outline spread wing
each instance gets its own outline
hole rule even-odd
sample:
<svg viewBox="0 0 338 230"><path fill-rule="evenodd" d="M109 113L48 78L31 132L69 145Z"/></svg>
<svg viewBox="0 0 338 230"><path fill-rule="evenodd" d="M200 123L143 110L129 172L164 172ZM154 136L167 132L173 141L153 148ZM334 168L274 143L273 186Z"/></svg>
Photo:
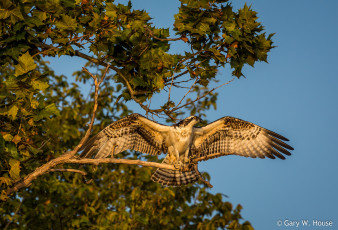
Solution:
<svg viewBox="0 0 338 230"><path fill-rule="evenodd" d="M164 142L163 133L167 132L170 128L169 126L162 125L152 121L138 114L132 114L112 123L90 139L81 147L80 151L82 151L80 156L88 158L92 157L97 158L103 158L107 157L111 154L117 154L126 150L135 150L144 153L155 155L168 152Z"/></svg>
<svg viewBox="0 0 338 230"><path fill-rule="evenodd" d="M281 159L285 159L284 155L292 155L288 150L293 150L293 148L282 141L288 141L288 139L276 133L249 122L231 117L224 117L204 127L194 129L195 136L192 148L192 156L201 160L205 160L225 155L238 155L248 157L257 158L255 157L263 158L267 157L273 159L277 157Z"/></svg>

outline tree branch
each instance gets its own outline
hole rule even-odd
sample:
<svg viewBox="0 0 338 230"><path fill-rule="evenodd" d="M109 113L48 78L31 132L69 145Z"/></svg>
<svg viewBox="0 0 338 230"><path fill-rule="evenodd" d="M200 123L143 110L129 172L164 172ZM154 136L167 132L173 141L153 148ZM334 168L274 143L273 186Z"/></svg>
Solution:
<svg viewBox="0 0 338 230"><path fill-rule="evenodd" d="M108 71L109 73L109 64L108 64L102 77L99 82L97 79L96 75L92 75L85 67L83 67L83 71L87 72L93 79L94 80L95 88L94 102L94 106L92 114L91 121L85 135L82 139L78 145L74 150L74 154L78 153L77 152L81 147L87 140L91 132L92 128L95 118L97 108L98 104L98 92L100 84L102 83L107 73Z"/></svg>
<svg viewBox="0 0 338 230"><path fill-rule="evenodd" d="M88 138L90 134L95 118L98 102L98 92L100 84L101 84L105 77L109 69L109 65L107 65L106 71L99 82L97 81L97 77L91 74L84 68L83 67L84 71L88 72L90 75L94 80L95 85L95 89L94 106L90 123L85 135L81 140L74 150L70 151L69 151L54 159L41 166L34 170L34 171L18 181L10 188L6 191L7 195L17 191L22 188L30 186L31 182L41 175L46 173L52 168L53 168L59 164L64 163L75 155Z"/></svg>
<svg viewBox="0 0 338 230"><path fill-rule="evenodd" d="M58 171L81 173L83 175L86 173L79 170L73 169L51 169L60 164L68 164L66 163L75 164L91 164L95 165L104 164L117 163L133 165L139 165L143 166L160 168L174 170L178 170L172 165L160 163L152 162L148 162L139 160L121 159L110 158L94 159L78 159L73 156L74 151L70 151L57 158L54 159L38 168L33 172L23 178L12 187L6 190L8 195L17 191L22 188L30 186L32 181L36 179L40 176L46 173Z"/></svg>
<svg viewBox="0 0 338 230"><path fill-rule="evenodd" d="M160 38L154 35L153 31L149 28L148 27L147 25L144 25L144 28L149 32L150 36L160 41L175 41L183 39L181 38L183 37L175 38Z"/></svg>
<svg viewBox="0 0 338 230"><path fill-rule="evenodd" d="M191 91L193 87L197 82L199 79L200 78L196 78L195 82L193 83L185 95L184 95L176 106L177 107L181 104L184 99Z"/></svg>
<svg viewBox="0 0 338 230"><path fill-rule="evenodd" d="M40 176L48 172L49 169L53 168L58 165L63 163L67 160L74 156L75 152L75 150L73 150L65 153L59 157L52 160L34 170L34 171L23 178L21 179L10 188L6 190L7 195L8 195L17 191L22 188L30 186L32 181L36 179Z"/></svg>
<svg viewBox="0 0 338 230"><path fill-rule="evenodd" d="M72 172L82 174L80 175L85 176L88 174L85 172L80 170L74 169L49 169L48 172Z"/></svg>
<svg viewBox="0 0 338 230"><path fill-rule="evenodd" d="M89 159L85 158L81 159L71 158L73 159L69 159L65 162L63 163L80 164L94 164L92 165L107 164L116 163L121 164L138 165L150 167L160 168L174 170L178 170L173 165L161 163L151 162L144 161L138 160L125 159L107 158L93 159Z"/></svg>
<svg viewBox="0 0 338 230"><path fill-rule="evenodd" d="M192 104L197 101L205 97L212 92L217 89L232 82L235 78L233 78L233 79L219 86L214 88L209 91L208 91L201 96L197 97L195 100L188 102L185 104L181 106L177 107L178 105L174 108L169 112L173 112L186 106L190 104Z"/></svg>
<svg viewBox="0 0 338 230"><path fill-rule="evenodd" d="M100 60L85 54L75 49L74 55L85 59L95 64L107 67L115 71L119 77L121 77L124 82L129 92L131 97L136 103L140 105L140 107L146 111L146 113L154 114L159 113L165 113L168 117L172 118L171 113L175 112L175 111L195 102L205 97L212 92L222 86L230 83L234 79L215 88L198 97L194 100L188 102L181 106L179 106L181 102L172 109L158 108L160 109L151 109L145 105L138 99L134 96L148 93L144 91L139 92L134 91L129 82L120 69L114 66L108 66L108 64ZM170 101L171 88L174 85L173 80L179 78L190 71L186 70L176 76L172 76L170 80L170 86L169 90L168 101ZM208 52L208 50L204 50L203 46L198 52L194 53L187 57L181 60L176 66L174 72L178 66L187 60L193 57L202 53L203 51ZM38 44L36 45L45 48L51 48L49 49L57 48L50 45L44 44ZM216 46L212 48L215 48L221 46L220 44ZM81 146L79 148L75 149L77 153L77 151ZM179 38L175 40L182 39ZM200 63L205 62L201 61ZM81 143L81 145L85 142Z"/></svg>

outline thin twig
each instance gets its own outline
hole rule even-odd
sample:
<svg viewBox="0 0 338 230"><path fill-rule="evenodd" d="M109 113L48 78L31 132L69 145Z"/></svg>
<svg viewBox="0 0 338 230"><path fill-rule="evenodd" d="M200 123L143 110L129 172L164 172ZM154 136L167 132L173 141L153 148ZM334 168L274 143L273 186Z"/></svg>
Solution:
<svg viewBox="0 0 338 230"><path fill-rule="evenodd" d="M232 82L235 78L233 78L233 79L219 86L214 88L209 91L208 91L201 96L197 97L195 100L188 102L185 104L181 106L173 108L173 109L169 111L172 112L173 112L186 106L190 104L192 104L197 101L205 97L212 92L217 89Z"/></svg>
<svg viewBox="0 0 338 230"><path fill-rule="evenodd" d="M185 70L185 71L175 76L174 79L175 80L180 77L189 72L189 70ZM166 83L168 82L167 80Z"/></svg>
<svg viewBox="0 0 338 230"><path fill-rule="evenodd" d="M199 79L200 78L196 78L195 82L193 83L185 95L184 95L176 106L176 107L180 105L184 99L190 92L195 84L196 84Z"/></svg>
<svg viewBox="0 0 338 230"><path fill-rule="evenodd" d="M85 67L83 67L83 71L87 72L93 79L94 80L95 88L94 102L94 106L90 123L85 135L82 139L78 145L74 150L74 154L78 153L77 152L81 147L87 140L91 132L93 124L94 124L96 112L98 105L98 92L100 84L102 83L107 73L108 71L109 73L109 63L106 68L104 73L99 82L98 83L96 75L92 75Z"/></svg>
<svg viewBox="0 0 338 230"><path fill-rule="evenodd" d="M177 110L182 108L187 105L191 104L203 98L216 89L224 85L229 83L229 82L222 85L211 90L207 92L203 95L190 102L187 103L179 107L176 106L176 107L170 110L165 111L165 109L164 108L156 109L151 109L147 106L143 104L140 100L135 97L137 95L147 94L149 92L145 91L134 91L126 77L122 73L121 69L118 68L113 66L108 67L117 73L117 74L125 83L132 99L137 103L139 104L141 108L145 110L148 113L154 114L159 113L163 113L163 112L167 115ZM94 63L98 65L107 66L107 63L85 54L75 49L74 54L74 55L85 59ZM208 50L204 50L205 47L202 47L198 52L194 53L178 62L174 70L174 73L178 66L187 60L192 58L196 55L200 55L203 51L208 52ZM174 86L173 81L174 80L180 77L189 72L190 71L186 70L185 71L177 75L172 77L169 90L169 95L171 90L172 86ZM39 45L42 47L51 47L50 45L44 44ZM220 44L213 47L211 48L216 48L224 45ZM168 101L170 101L170 96L168 96Z"/></svg>
<svg viewBox="0 0 338 230"><path fill-rule="evenodd" d="M183 37L175 38L159 38L156 36L154 34L151 29L149 29L147 25L144 25L144 28L148 31L151 36L152 37L160 41L175 41L183 39L181 38Z"/></svg>
<svg viewBox="0 0 338 230"><path fill-rule="evenodd" d="M168 102L170 102L171 92L174 80L174 73L176 69L177 66L176 66L174 71L173 71L171 83L169 89L168 98Z"/></svg>
<svg viewBox="0 0 338 230"><path fill-rule="evenodd" d="M41 51L34 54L33 57L35 57L37 55L41 54L45 55L49 51L60 49L60 47L64 46L65 45L61 44L55 47L55 46L45 44L41 43L42 44L35 44L35 45L44 49L44 50ZM67 42L67 44L70 44L75 41L75 42L82 39L82 41L85 37L89 37L93 35L91 34L86 34L84 35L79 37L75 37ZM75 43L75 45L79 45L83 47L84 44Z"/></svg>
<svg viewBox="0 0 338 230"><path fill-rule="evenodd" d="M143 56L141 55L150 47L148 46L144 49L143 49L139 55L139 56Z"/></svg>

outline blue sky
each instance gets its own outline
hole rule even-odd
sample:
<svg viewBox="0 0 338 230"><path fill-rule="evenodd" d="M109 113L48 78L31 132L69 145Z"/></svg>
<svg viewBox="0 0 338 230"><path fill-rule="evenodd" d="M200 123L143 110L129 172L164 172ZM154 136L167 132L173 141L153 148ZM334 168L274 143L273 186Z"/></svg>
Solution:
<svg viewBox="0 0 338 230"><path fill-rule="evenodd" d="M277 47L269 53L268 63L258 63L254 68L248 67L244 70L246 77L235 81L219 90L219 102L217 110L209 110L207 119L211 121L227 115L250 121L281 134L290 139L290 145L294 147L293 155L286 160L254 159L232 156L214 159L200 164L200 170L209 172L214 188L209 190L213 193L222 193L228 195L228 200L235 205L240 203L243 207L242 215L244 219L249 220L256 229L304 229L284 225L286 220L300 221L307 220L312 224L312 220L333 221L333 227L309 227L305 229L337 229L338 223L337 204L338 186L337 182L338 170L338 152L335 145L338 141L338 102L338 78L337 74L338 48L337 42L338 32L338 2L334 0L316 1L311 0L283 1L244 1L240 0L232 2L235 8L242 7L245 2L258 12L259 20L265 26L267 33L276 33L273 39ZM154 26L172 28L174 14L178 12L179 1L148 0L138 1L134 0L133 5L135 9L145 9L153 19ZM84 62L74 59L62 59L51 59L52 67L58 74L64 74L70 77L72 72L81 68ZM229 70L224 69L218 74L222 83L231 79ZM144 113L137 106L131 104L134 111ZM282 220L282 226L277 226L277 220Z"/></svg>

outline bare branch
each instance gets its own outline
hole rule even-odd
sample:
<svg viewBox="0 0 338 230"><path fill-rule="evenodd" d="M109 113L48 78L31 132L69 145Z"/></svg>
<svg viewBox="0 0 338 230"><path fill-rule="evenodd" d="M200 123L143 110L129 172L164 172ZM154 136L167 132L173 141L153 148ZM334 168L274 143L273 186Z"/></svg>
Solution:
<svg viewBox="0 0 338 230"><path fill-rule="evenodd" d="M38 168L33 172L23 178L12 187L6 190L7 195L17 191L22 188L30 186L32 181L36 179L40 176L46 173L56 171L66 171L80 173L86 173L79 170L71 169L51 169L60 164L65 164L69 163L74 164L90 164L97 165L101 164L118 163L133 165L138 165L152 167L167 169L174 170L178 170L172 165L160 163L152 162L148 162L139 160L121 159L110 158L96 159L78 159L73 156L74 151L70 151L57 158L54 159L43 165Z"/></svg>
<svg viewBox="0 0 338 230"><path fill-rule="evenodd" d="M72 172L82 174L80 175L85 176L88 174L85 172L80 170L74 169L49 169L48 172Z"/></svg>
<svg viewBox="0 0 338 230"><path fill-rule="evenodd" d="M162 39L164 38L159 38L153 34L152 30L150 28L149 29L147 25L144 25L144 28L148 31L151 36L152 37L160 41L175 41L183 39L181 38L183 37L175 38L168 38Z"/></svg>
<svg viewBox="0 0 338 230"><path fill-rule="evenodd" d="M142 107L140 108L142 108L149 113L153 113L151 114L163 112L163 109L150 109L146 106L139 100L134 96L144 94L148 93L146 92L148 91L136 92L134 91L131 86L129 82L119 68L113 66L109 66L109 68L115 71L119 77L121 77L125 83L130 94L132 99ZM94 58L90 56L80 52L76 50L75 53L75 55L85 59L99 65L107 66L107 64Z"/></svg>
<svg viewBox="0 0 338 230"><path fill-rule="evenodd" d="M74 150L70 151L69 151L39 167L29 174L15 183L13 187L7 189L6 194L10 194L17 191L22 188L30 186L31 182L41 175L46 173L52 168L53 168L59 164L64 163L69 159L73 157L89 137L94 121L98 103L98 93L99 87L109 69L109 65L108 65L104 74L99 82L97 82L97 78L88 72L88 70L84 68L83 69L90 74L90 75L94 80L95 85L95 89L94 106L90 123L85 135L81 140Z"/></svg>
<svg viewBox="0 0 338 230"><path fill-rule="evenodd" d="M96 112L98 104L98 93L100 84L102 83L107 73L108 71L109 73L109 64L108 64L102 77L98 83L96 75L92 75L84 66L83 69L83 70L89 74L94 80L95 88L94 102L94 106L90 123L85 135L80 142L76 147L73 154L76 154L77 152L81 147L87 140L89 136L92 129L93 124L95 119Z"/></svg>
<svg viewBox="0 0 338 230"><path fill-rule="evenodd" d="M180 105L184 99L191 91L193 87L197 82L199 79L200 78L196 78L195 82L193 83L185 95L181 98L180 102L176 105L176 107Z"/></svg>
<svg viewBox="0 0 338 230"><path fill-rule="evenodd" d="M69 159L64 163L83 164L91 164L95 165L104 164L118 163L121 164L138 165L151 167L167 169L174 170L179 170L172 165L162 163L150 162L138 160L124 159L109 158L93 159L86 159L88 158L79 159L71 158L73 159Z"/></svg>
<svg viewBox="0 0 338 230"><path fill-rule="evenodd" d="M213 91L222 86L230 83L233 79L229 82L226 83L207 92L203 95L181 106L177 107L178 105L172 109L166 110L166 112L164 108L156 109L151 109L147 106L142 103L139 99L134 96L138 95L147 94L147 91L134 91L129 82L122 72L119 68L113 66L109 66L109 68L115 71L119 77L121 77L125 84L133 100L140 105L140 107L150 114L163 113L172 118L174 117L167 115L175 111L195 102L205 97ZM98 65L107 66L108 64L103 61L90 56L83 53L75 49L74 55L85 59L94 63ZM175 71L179 65L197 55L201 55L202 52L208 52L208 50L204 50L205 47L202 47L197 53L193 53L189 56L181 60L176 66L174 70ZM168 101L170 101L171 88L177 85L172 81L178 78L189 72L190 71L186 70L178 75L172 77L170 81L170 86L169 90ZM45 44L40 44L40 46L46 48L50 47L53 48L58 48ZM212 48L217 48L223 45L218 45ZM203 59L199 64L205 61L207 61ZM182 39L180 38L175 40ZM165 83L169 83L168 81Z"/></svg>
<svg viewBox="0 0 338 230"><path fill-rule="evenodd" d="M185 71L175 76L174 79L175 80L180 77L189 72L190 71L186 70ZM169 81L165 81L166 83L169 82ZM167 83L166 85L168 85ZM171 79L170 81L171 82Z"/></svg>
<svg viewBox="0 0 338 230"><path fill-rule="evenodd" d="M172 78L171 83L169 88L168 99L168 103L170 101L171 93L172 88L174 80L174 73L177 67L176 65L175 69L172 74Z"/></svg>
<svg viewBox="0 0 338 230"><path fill-rule="evenodd" d="M42 48L42 50L41 51L34 54L33 57L34 57L41 54L46 55L49 51L56 50L60 49L64 44L59 44L61 45L56 46L40 43L38 44L34 44L38 47ZM80 40L83 40L88 37L90 37L94 34L85 34L85 35L78 37L76 36L68 41L67 44L74 44L73 42L76 42ZM83 47L84 44L74 43L76 44L75 45Z"/></svg>
<svg viewBox="0 0 338 230"><path fill-rule="evenodd" d="M232 82L235 78L233 78L233 79L219 86L214 88L209 91L208 91L201 96L197 97L195 100L188 102L185 104L181 106L177 107L177 106L170 111L171 112L173 112L186 106L190 104L192 104L197 101L205 97L212 92L217 89Z"/></svg>
<svg viewBox="0 0 338 230"><path fill-rule="evenodd" d="M36 179L40 176L46 173L49 169L53 168L59 164L63 163L68 159L74 156L75 152L75 150L73 150L65 153L59 157L52 160L34 170L34 171L23 178L21 179L10 188L6 190L7 195L17 191L22 188L30 186L32 181Z"/></svg>

